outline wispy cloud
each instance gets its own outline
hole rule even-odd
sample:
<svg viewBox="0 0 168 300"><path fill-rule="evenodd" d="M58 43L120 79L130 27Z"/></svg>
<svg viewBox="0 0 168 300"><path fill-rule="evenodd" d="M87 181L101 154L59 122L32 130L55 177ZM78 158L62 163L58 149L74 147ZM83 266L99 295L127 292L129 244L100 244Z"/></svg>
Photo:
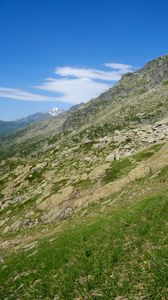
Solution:
<svg viewBox="0 0 168 300"><path fill-rule="evenodd" d="M122 74L132 71L133 69L131 65L127 65L114 63L108 63L104 64L105 67L113 69L113 71L104 71L96 69L82 68L68 67L68 66L57 68L55 70L55 74L56 74L62 77L66 77L83 78L87 78L97 80L97 79L101 80L110 81L116 81L120 79Z"/></svg>
<svg viewBox="0 0 168 300"><path fill-rule="evenodd" d="M20 100L33 101L55 101L68 102L74 104L87 101L97 96L112 86L113 82L118 81L121 77L125 73L133 71L133 67L127 64L111 63L105 63L103 69L99 69L83 68L66 66L62 67L58 67L54 70L54 74L52 78L48 78L40 85L31 87L37 90L37 89L41 92L48 92L49 96L44 95L30 92L19 89L6 88L0 87L0 98L7 98Z"/></svg>
<svg viewBox="0 0 168 300"><path fill-rule="evenodd" d="M107 63L103 64L107 67L108 67L114 70L118 70L118 71L121 75L126 73L128 72L132 72L134 69L132 65L127 64L111 63Z"/></svg>
<svg viewBox="0 0 168 300"><path fill-rule="evenodd" d="M42 95L25 91L20 89L8 88L6 88L0 87L0 98L7 98L19 100L32 101L56 101L56 97L49 97Z"/></svg>
<svg viewBox="0 0 168 300"><path fill-rule="evenodd" d="M49 92L55 93L59 93L62 95L58 97L57 98L58 101L66 102L75 103L85 102L97 96L104 91L108 89L111 85L107 83L99 82L90 79L86 77L82 77L84 78L77 78L71 79L73 78L53 79L48 79L44 84L40 86L36 86L36 88Z"/></svg>
<svg viewBox="0 0 168 300"><path fill-rule="evenodd" d="M62 67L58 67L55 69L55 73L57 76L57 78L49 78L41 85L36 87L37 89L42 90L53 93L56 92L61 94L61 96L57 98L59 101L63 101L72 103L76 103L85 102L97 96L112 86L112 82L118 81L121 77L125 73L133 71L133 66L129 65L114 63L105 63L105 67L113 70L104 70L85 68L70 67L68 66Z"/></svg>

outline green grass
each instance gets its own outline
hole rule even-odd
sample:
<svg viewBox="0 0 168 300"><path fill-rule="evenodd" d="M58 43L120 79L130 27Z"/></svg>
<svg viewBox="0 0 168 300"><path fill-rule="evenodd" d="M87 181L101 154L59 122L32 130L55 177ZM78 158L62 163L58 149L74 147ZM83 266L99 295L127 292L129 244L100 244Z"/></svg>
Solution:
<svg viewBox="0 0 168 300"><path fill-rule="evenodd" d="M145 150L140 152L141 153L138 153L132 157L137 161L135 162L139 162L147 159L151 157L152 156L162 148L164 144L162 143L163 144L158 144L154 145L148 149Z"/></svg>
<svg viewBox="0 0 168 300"><path fill-rule="evenodd" d="M168 177L168 166L164 167L159 173L158 176L161 180L166 181Z"/></svg>
<svg viewBox="0 0 168 300"><path fill-rule="evenodd" d="M148 89L143 88L142 88L138 90L137 93L139 95L143 94L148 91L146 90Z"/></svg>
<svg viewBox="0 0 168 300"><path fill-rule="evenodd" d="M82 153L80 152L87 153L92 150L93 144L94 146L94 141L90 141L90 142L83 144L81 144L78 150L78 152L79 152Z"/></svg>
<svg viewBox="0 0 168 300"><path fill-rule="evenodd" d="M167 299L167 286L168 278L167 267L168 261L166 243L166 236L167 232L166 228L167 214L168 194L164 193L153 197L143 199L143 200L117 212L114 211L97 217L90 222L86 222L77 226L72 230L66 230L51 242L47 239L40 243L33 255L29 256L27 252L22 252L8 258L2 267L1 272L1 287L0 291L1 299L57 299L56 296L60 299L115 299L118 295L130 300L137 299L154 300Z"/></svg>
<svg viewBox="0 0 168 300"><path fill-rule="evenodd" d="M81 180L73 184L73 186L77 188L78 189L87 189L92 187L95 183L93 180L87 179L85 180Z"/></svg>
<svg viewBox="0 0 168 300"><path fill-rule="evenodd" d="M48 141L48 145L54 144L55 143L61 139L61 133L58 133L56 134L49 139Z"/></svg>
<svg viewBox="0 0 168 300"><path fill-rule="evenodd" d="M129 157L122 159L113 161L111 164L111 167L107 170L105 175L102 179L103 184L104 183L107 183L112 182L126 175L134 168L136 163L140 162L149 158L152 156L163 147L164 144L158 144L154 145L148 149L140 152L136 154L131 158Z"/></svg>
<svg viewBox="0 0 168 300"><path fill-rule="evenodd" d="M165 82L164 80L163 85L168 85L168 80L166 81Z"/></svg>
<svg viewBox="0 0 168 300"><path fill-rule="evenodd" d="M152 155L153 157L154 152L150 150L146 150L144 151L139 153L134 156L135 160L138 162L145 160L151 157Z"/></svg>
<svg viewBox="0 0 168 300"><path fill-rule="evenodd" d="M68 179L62 179L62 180L55 182L52 188L52 193L55 194L56 193L67 183Z"/></svg>
<svg viewBox="0 0 168 300"><path fill-rule="evenodd" d="M0 188L4 186L6 182L6 179L0 179Z"/></svg>
<svg viewBox="0 0 168 300"><path fill-rule="evenodd" d="M117 160L113 161L110 168L107 170L105 175L102 180L104 183L108 183L114 181L120 177L128 173L134 166L134 164L130 158L123 158L125 159Z"/></svg>
<svg viewBox="0 0 168 300"><path fill-rule="evenodd" d="M6 212L10 210L11 211L11 215L13 216L21 212L23 212L23 210L28 208L28 206L31 210L32 209L34 205L35 206L36 201L40 196L40 194L38 194L33 197L23 202L16 203L12 203L7 206L3 211L3 215L5 215Z"/></svg>

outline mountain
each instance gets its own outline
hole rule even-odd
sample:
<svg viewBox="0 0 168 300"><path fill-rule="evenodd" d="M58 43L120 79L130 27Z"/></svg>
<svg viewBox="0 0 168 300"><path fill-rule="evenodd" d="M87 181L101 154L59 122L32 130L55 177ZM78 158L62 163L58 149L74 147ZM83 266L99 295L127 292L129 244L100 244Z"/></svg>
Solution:
<svg viewBox="0 0 168 300"><path fill-rule="evenodd" d="M168 54L151 61L138 71L124 75L118 83L101 95L85 104L81 104L55 117L46 118L14 132L4 139L0 146L0 200L1 212L0 221L1 233L0 237L1 285L0 294L2 299L77 299L150 300L167 299L167 250L166 235L167 231L168 179Z"/></svg>
<svg viewBox="0 0 168 300"><path fill-rule="evenodd" d="M168 114L167 105L168 107L167 97L168 71L168 56L166 55L147 63L143 68L135 72L125 74L117 84L101 95L98 98L94 99L83 106L68 117L63 128L68 130L80 127L82 125L86 125L91 122L94 124L102 122L100 123L110 122L110 118L115 126L125 126L132 122L138 124L154 122L158 120L166 114Z"/></svg>
<svg viewBox="0 0 168 300"><path fill-rule="evenodd" d="M35 122L43 121L52 117L55 117L64 112L65 111L58 109L60 108L54 108L49 110L47 111L49 112L42 112L36 113L25 118L13 121L0 121L0 136L3 136L9 134L14 131L25 127Z"/></svg>
<svg viewBox="0 0 168 300"><path fill-rule="evenodd" d="M55 116L59 115L59 114L64 112L65 111L58 109L60 108L53 108L49 110L48 109L48 114L52 116Z"/></svg>

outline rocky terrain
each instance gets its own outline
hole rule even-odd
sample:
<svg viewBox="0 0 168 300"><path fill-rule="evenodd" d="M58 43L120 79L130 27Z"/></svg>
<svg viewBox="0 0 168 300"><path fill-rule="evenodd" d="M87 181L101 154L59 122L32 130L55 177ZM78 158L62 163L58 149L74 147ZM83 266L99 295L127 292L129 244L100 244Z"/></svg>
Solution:
<svg viewBox="0 0 168 300"><path fill-rule="evenodd" d="M3 139L0 146L0 203L1 251L2 275L8 283L15 282L7 291L5 282L1 288L2 294L6 290L4 299L112 299L120 300L137 299L166 299L166 286L155 282L166 282L165 275L161 278L156 276L155 266L161 264L165 269L166 259L164 255L166 247L166 240L162 241L157 240L157 251L152 248L156 246L150 235L144 239L148 226L160 236L164 235L167 223L163 207L168 199L167 193L168 157L168 56L163 56L148 63L138 71L124 75L119 83L97 98L73 108L53 118L41 121L19 130ZM61 291L62 282L55 291L53 286L58 275L62 274L60 268L67 274L68 263L73 269L73 256L56 267L57 271L51 275L47 263L43 261L44 255L40 259L41 251L47 255L43 244L48 243L53 259L57 260L63 250L74 238L84 247L77 233L81 230L81 235L86 243L86 260L92 255L92 250L97 256L96 251L109 251L111 238L108 233L114 225L120 237L121 227L124 233L119 241L114 233L114 240L117 244L116 252L114 244L112 250L114 258L109 255L104 264L113 259L112 268L105 266L105 274L102 267L94 267L101 264L98 258L93 262L93 272L81 263L84 269L74 267L73 272L68 278L64 278L68 285L65 293ZM121 248L127 250L131 238L145 243L140 246L135 243L130 253L134 253L135 263L132 258L132 268L137 267L138 253L144 253L139 262L140 270L125 271L128 257L122 262L118 257ZM37 271L33 265L30 271L30 262L26 265L29 255L45 267L48 271L49 280L48 293L41 287L46 284L45 278L31 274ZM98 224L100 219L109 228L104 237L95 230L94 224ZM139 231L132 233L121 226L130 222L133 229L142 223L145 231L139 235ZM131 280L132 288L127 288L127 279L118 277L120 272L135 275ZM81 255L75 245L71 247L76 262ZM31 285L34 280L40 285L39 295L35 286L31 291ZM147 274L151 274L148 287L143 280ZM152 268L153 262L157 256L159 250L158 257L163 257L163 262L157 261ZM25 263L20 267L19 260L23 255ZM72 238L65 236L68 229L72 234ZM101 240L94 249L94 236L96 241ZM155 201L160 209L160 216L155 206ZM136 218L127 217L132 211ZM138 285L139 271L143 274ZM128 232L128 240L121 243ZM157 214L159 226L154 220ZM121 223L114 220L121 217ZM59 248L58 253L53 254L55 249ZM118 289L112 289L113 285L117 285ZM27 294L23 288L27 285ZM118 268L115 274L112 269ZM148 199L155 199L151 203ZM93 237L90 232L95 232ZM107 249L102 248L107 244ZM29 280L24 280L27 275ZM149 287L152 283L153 290Z"/></svg>

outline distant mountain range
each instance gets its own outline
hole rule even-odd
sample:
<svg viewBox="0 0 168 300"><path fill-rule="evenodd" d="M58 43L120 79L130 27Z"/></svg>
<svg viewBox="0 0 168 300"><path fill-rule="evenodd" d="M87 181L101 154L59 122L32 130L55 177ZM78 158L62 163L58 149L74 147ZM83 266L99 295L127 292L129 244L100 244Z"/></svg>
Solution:
<svg viewBox="0 0 168 300"><path fill-rule="evenodd" d="M36 122L48 119L59 115L65 111L58 109L60 108L53 108L45 112L39 112L21 119L16 120L12 121L1 121L0 119L0 135L1 137L11 133L16 130L19 129L20 129L33 123Z"/></svg>

